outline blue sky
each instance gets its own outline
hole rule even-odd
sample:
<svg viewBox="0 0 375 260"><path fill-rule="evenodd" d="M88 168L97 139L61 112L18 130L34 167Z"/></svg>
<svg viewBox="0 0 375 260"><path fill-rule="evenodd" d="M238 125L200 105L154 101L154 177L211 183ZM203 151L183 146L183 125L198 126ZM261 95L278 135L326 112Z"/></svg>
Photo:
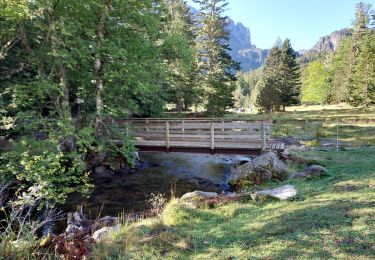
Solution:
<svg viewBox="0 0 375 260"><path fill-rule="evenodd" d="M295 50L310 49L319 38L332 32L339 29L350 27L355 15L355 7L359 0L228 0L229 8L227 15L231 17L234 21L239 22L250 28L252 43L263 49L270 48L279 36L282 39L289 38ZM375 7L375 0L364 0L364 2L372 4L373 8ZM193 1L188 0L188 4Z"/></svg>

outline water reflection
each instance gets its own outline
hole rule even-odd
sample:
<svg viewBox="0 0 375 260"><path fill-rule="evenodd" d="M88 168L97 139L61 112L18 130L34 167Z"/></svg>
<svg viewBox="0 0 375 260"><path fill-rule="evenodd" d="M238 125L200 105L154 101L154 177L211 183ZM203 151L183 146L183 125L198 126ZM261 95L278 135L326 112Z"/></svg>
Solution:
<svg viewBox="0 0 375 260"><path fill-rule="evenodd" d="M68 200L65 210L76 210L77 206L83 205L85 211L90 212L92 217L96 217L101 210L101 215L116 215L122 212L138 212L148 208L147 201L152 193L160 193L170 196L171 187L175 182L176 192L176 196L180 196L187 192L196 190L221 192L228 189L227 182L230 172L230 166L234 161L243 160L243 156L212 155L202 154L172 153L140 153L140 157L142 161L142 167L132 173L114 172L110 170L106 170L100 174L93 174L93 182L95 186L88 197L84 197L79 194L73 194Z"/></svg>

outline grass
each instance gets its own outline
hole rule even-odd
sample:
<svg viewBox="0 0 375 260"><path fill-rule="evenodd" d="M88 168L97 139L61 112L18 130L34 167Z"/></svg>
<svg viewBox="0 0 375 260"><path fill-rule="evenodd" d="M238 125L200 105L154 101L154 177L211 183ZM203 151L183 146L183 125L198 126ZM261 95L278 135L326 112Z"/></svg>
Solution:
<svg viewBox="0 0 375 260"><path fill-rule="evenodd" d="M241 113L229 112L224 115L224 118L233 120L240 119L260 120L265 119L272 119L273 123L273 137L294 137L319 146L322 143L335 143L337 135L337 120L339 123L339 141L342 147L356 147L369 145L371 146L375 145L375 106L368 108L357 108L344 104L338 105L328 105L324 106L320 105L301 106L287 107L286 112L277 112L270 114L258 114L242 112ZM182 117L191 116L191 113L167 113L165 117Z"/></svg>
<svg viewBox="0 0 375 260"><path fill-rule="evenodd" d="M251 201L221 205L211 209L195 209L179 204L175 201L171 201L159 217L125 225L118 231L94 247L91 256L95 259L290 259L327 259L331 258L348 259L373 259L375 255L375 147L336 152L312 151L300 152L299 156L316 161L329 169L329 176L317 179L286 181L282 183L272 183L268 186L277 186L288 183L295 185L298 191L298 197L292 201L257 203Z"/></svg>
<svg viewBox="0 0 375 260"><path fill-rule="evenodd" d="M335 142L337 135L337 122L339 126L338 130L339 132L338 138L341 145L347 147L370 146L375 145L375 107L371 107L366 109L362 108L355 108L345 105L338 105L334 106L305 106L291 107L287 108L287 112L279 112L268 115L263 115L242 113L238 114L232 113L226 114L225 117L229 119L262 119L271 118L274 123L272 137L293 137L308 141L315 140L328 142Z"/></svg>

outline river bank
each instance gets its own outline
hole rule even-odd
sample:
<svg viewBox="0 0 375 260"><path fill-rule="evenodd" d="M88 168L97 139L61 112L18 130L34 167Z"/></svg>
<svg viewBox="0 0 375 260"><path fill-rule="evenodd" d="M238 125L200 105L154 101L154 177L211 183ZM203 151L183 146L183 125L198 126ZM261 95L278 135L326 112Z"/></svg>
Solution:
<svg viewBox="0 0 375 260"><path fill-rule="evenodd" d="M95 259L245 259L253 258L282 259L294 258L307 259L337 258L342 259L372 259L374 255L375 224L374 220L375 196L375 149L370 147L337 152L317 151L302 151L297 154L307 160L314 160L328 169L329 175L324 177L305 180L298 179L267 183L262 187L272 187L288 184L294 185L299 193L293 201L272 201L261 203L250 201L220 204L213 207L195 209L180 203L176 200L170 202L160 216L121 226L100 243L94 245L89 256Z"/></svg>

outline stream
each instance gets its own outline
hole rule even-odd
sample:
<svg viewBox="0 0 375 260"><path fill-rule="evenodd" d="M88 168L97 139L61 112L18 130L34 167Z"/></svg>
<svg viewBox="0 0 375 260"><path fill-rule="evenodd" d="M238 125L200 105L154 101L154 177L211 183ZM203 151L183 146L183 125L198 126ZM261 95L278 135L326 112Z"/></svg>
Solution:
<svg viewBox="0 0 375 260"><path fill-rule="evenodd" d="M206 191L212 191L220 193L229 189L227 182L230 174L230 168L233 163L240 160L250 160L244 156L228 155L215 155L199 154L177 153L153 153L139 153L141 164L135 171L129 172L116 172L108 170L100 174L93 174L93 187L91 191L86 197L78 193L70 195L64 208L65 211L74 211L82 206L85 212L93 218L105 215L116 216L121 213L130 213L141 212L149 208L148 201L152 193L160 193L167 197L171 196L171 188L175 185L175 195L179 197L188 192L197 190Z"/></svg>

